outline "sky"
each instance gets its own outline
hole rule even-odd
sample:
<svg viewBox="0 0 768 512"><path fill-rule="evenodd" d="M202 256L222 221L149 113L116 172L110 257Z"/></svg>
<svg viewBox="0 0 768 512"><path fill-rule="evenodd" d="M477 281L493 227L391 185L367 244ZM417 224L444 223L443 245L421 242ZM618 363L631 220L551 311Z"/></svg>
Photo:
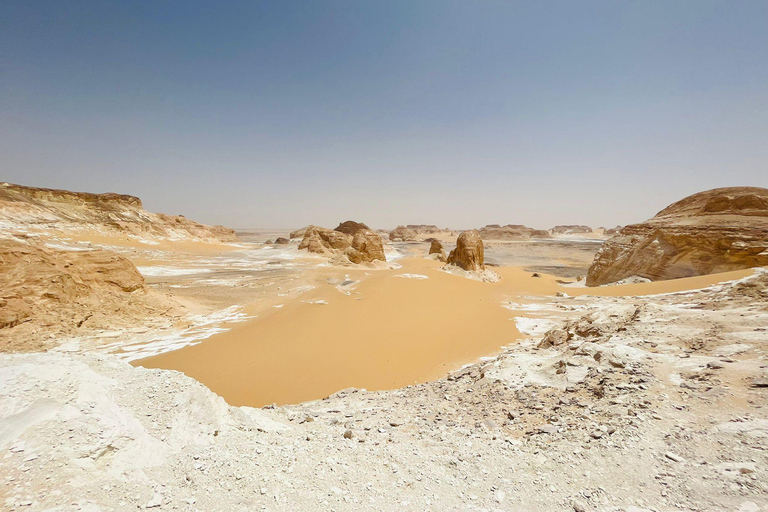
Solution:
<svg viewBox="0 0 768 512"><path fill-rule="evenodd" d="M718 186L768 186L768 3L764 1L471 1L392 0L306 1L4 1L0 3L0 181L81 191L126 193L141 197L147 209L235 227L299 227L310 223L331 227L350 218L379 229L423 222L458 229L510 223L545 229L557 224L617 225L643 221L683 196Z"/></svg>

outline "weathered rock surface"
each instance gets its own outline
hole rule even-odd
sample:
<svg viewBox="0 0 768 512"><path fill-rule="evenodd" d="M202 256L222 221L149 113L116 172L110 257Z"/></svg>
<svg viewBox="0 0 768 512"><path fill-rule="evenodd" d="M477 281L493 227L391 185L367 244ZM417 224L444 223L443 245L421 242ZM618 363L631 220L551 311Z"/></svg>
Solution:
<svg viewBox="0 0 768 512"><path fill-rule="evenodd" d="M101 250L83 251L61 251L10 239L0 240L0 351L28 351L45 349L56 344L53 334L87 331L93 329L112 329L118 326L135 324L137 319L176 307L174 302L156 297L146 289L144 278L130 261L120 255ZM42 327L49 336L34 335Z"/></svg>
<svg viewBox="0 0 768 512"><path fill-rule="evenodd" d="M330 256L341 256L349 262L356 264L372 262L376 260L387 262L381 238L364 224L351 221L346 221L333 230L315 226L309 226L306 230L302 241L299 246L300 250L305 249L310 252Z"/></svg>
<svg viewBox="0 0 768 512"><path fill-rule="evenodd" d="M402 225L389 232L389 239L392 241L413 241L417 240L417 234L414 230Z"/></svg>
<svg viewBox="0 0 768 512"><path fill-rule="evenodd" d="M292 239L303 239L306 233L306 231L314 227L316 227L312 225L309 225L297 230L290 233L289 236Z"/></svg>
<svg viewBox="0 0 768 512"><path fill-rule="evenodd" d="M173 216L144 210L140 199L134 196L109 193L97 194L21 186L7 183L0 183L0 219L9 231L54 230L70 233L77 229L100 230L106 235L115 234L176 241L181 240L220 242L239 242L234 230L221 226L207 226L188 219L181 215Z"/></svg>
<svg viewBox="0 0 768 512"><path fill-rule="evenodd" d="M282 245L289 244L290 242L290 240L283 237L279 237L273 242L276 244Z"/></svg>
<svg viewBox="0 0 768 512"><path fill-rule="evenodd" d="M467 271L479 271L484 269L484 248L482 238L477 230L470 230L461 233L458 238L456 248L451 251L447 259L447 264L451 265L455 265Z"/></svg>
<svg viewBox="0 0 768 512"><path fill-rule="evenodd" d="M669 206L644 223L626 226L604 244L596 256L587 276L586 285L594 286L615 282L631 276L638 276L653 280L673 279L768 265L768 189L752 187L734 187L710 190L692 195Z"/></svg>
<svg viewBox="0 0 768 512"><path fill-rule="evenodd" d="M591 227L583 225L558 225L551 229L552 234L565 234L588 233L592 233L593 229Z"/></svg>
<svg viewBox="0 0 768 512"><path fill-rule="evenodd" d="M347 234L353 235L358 232L363 231L372 231L370 227L363 223L359 223L354 221L349 220L339 224L334 230L340 232Z"/></svg>
<svg viewBox="0 0 768 512"><path fill-rule="evenodd" d="M533 238L550 238L550 231L533 229L523 225L514 225L510 224L503 226L496 224L491 225L487 225L479 230L480 237L485 240L517 240Z"/></svg>
<svg viewBox="0 0 768 512"><path fill-rule="evenodd" d="M439 261L446 261L446 256L443 245L439 240L433 239L431 243L429 251L429 255L435 255L434 257Z"/></svg>

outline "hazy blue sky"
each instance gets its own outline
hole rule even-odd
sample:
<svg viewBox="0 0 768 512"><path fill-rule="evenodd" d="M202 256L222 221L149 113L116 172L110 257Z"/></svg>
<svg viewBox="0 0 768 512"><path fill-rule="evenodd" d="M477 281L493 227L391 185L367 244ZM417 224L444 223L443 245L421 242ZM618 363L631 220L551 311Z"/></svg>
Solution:
<svg viewBox="0 0 768 512"><path fill-rule="evenodd" d="M495 223L522 223L541 228L560 223L612 225L644 220L674 200L706 188L736 185L768 186L768 1L467 1L331 1L327 2L67 1L0 1L0 181L76 190L129 193L142 197L147 208L233 226L295 227L310 223L332 226L348 217L380 228L405 223L432 223L459 228Z"/></svg>

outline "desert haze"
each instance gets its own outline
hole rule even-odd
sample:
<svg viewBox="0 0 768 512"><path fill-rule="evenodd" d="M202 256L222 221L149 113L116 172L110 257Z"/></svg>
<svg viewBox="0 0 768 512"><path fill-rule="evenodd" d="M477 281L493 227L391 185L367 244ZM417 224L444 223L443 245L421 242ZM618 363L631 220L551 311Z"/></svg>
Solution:
<svg viewBox="0 0 768 512"><path fill-rule="evenodd" d="M768 512L768 1L678 0L674 2L397 0L367 1L188 0L181 2L0 1L0 511L63 512L183 511L188 512Z"/></svg>

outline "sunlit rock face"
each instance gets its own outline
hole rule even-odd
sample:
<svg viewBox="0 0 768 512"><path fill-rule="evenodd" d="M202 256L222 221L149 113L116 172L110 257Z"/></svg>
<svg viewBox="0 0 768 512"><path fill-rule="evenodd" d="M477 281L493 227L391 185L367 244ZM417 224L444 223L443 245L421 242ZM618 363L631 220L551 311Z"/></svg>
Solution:
<svg viewBox="0 0 768 512"><path fill-rule="evenodd" d="M689 196L669 206L644 223L626 226L606 242L597 254L587 276L586 284L591 287L610 283L632 276L637 276L655 280L674 279L768 265L768 189L755 187L729 187L709 190Z"/></svg>
<svg viewBox="0 0 768 512"><path fill-rule="evenodd" d="M451 265L455 265L467 271L478 271L484 269L484 250L482 238L477 230L470 230L461 233L457 240L456 248L451 251L447 259L447 264Z"/></svg>
<svg viewBox="0 0 768 512"><path fill-rule="evenodd" d="M332 256L339 255L344 257L352 263L357 264L371 262L377 260L386 262L382 239L365 224L351 221L346 221L333 230L315 226L308 226L305 230L303 239L299 246L300 250L306 249L310 252Z"/></svg>
<svg viewBox="0 0 768 512"><path fill-rule="evenodd" d="M99 230L107 236L124 235L148 239L178 241L239 242L234 230L221 226L210 226L199 223L180 215L168 215L145 210L140 199L134 196L110 193L98 194L22 186L8 183L0 183L0 221L10 230L25 231L29 229L43 229L71 233L79 229Z"/></svg>

